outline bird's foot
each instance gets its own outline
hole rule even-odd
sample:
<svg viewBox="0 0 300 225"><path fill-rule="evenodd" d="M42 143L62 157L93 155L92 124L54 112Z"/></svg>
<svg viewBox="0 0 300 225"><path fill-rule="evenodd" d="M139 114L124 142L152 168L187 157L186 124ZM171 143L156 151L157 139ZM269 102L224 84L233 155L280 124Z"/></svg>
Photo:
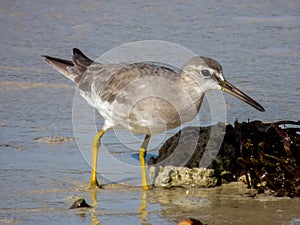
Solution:
<svg viewBox="0 0 300 225"><path fill-rule="evenodd" d="M103 188L101 187L103 186L99 184L97 180L91 180L89 185L88 188L90 190L95 190Z"/></svg>
<svg viewBox="0 0 300 225"><path fill-rule="evenodd" d="M152 189L152 185L142 185L142 190L145 191Z"/></svg>

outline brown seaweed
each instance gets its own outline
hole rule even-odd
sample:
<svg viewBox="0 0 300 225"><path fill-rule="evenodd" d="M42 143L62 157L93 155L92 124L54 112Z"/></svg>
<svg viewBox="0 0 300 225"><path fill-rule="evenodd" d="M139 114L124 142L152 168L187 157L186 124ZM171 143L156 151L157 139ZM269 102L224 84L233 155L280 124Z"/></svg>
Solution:
<svg viewBox="0 0 300 225"><path fill-rule="evenodd" d="M300 121L296 122L292 121L282 121L274 123L263 123L259 121L255 121L246 123L238 123L236 120L235 126L237 137L237 143L240 147L240 154L236 161L244 170L248 187L258 188L260 192L271 190L277 196L290 196L288 197L300 196L300 125Z"/></svg>

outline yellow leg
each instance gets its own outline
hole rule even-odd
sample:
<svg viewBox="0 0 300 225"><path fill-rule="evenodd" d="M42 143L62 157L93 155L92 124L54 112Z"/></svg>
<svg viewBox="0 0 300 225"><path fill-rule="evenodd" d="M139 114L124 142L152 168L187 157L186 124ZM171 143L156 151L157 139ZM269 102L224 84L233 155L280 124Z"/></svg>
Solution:
<svg viewBox="0 0 300 225"><path fill-rule="evenodd" d="M90 188L92 189L101 188L97 180L97 165L98 151L101 143L100 140L103 135L105 132L105 131L101 129L95 136L93 140L92 149L92 167L90 183L89 189Z"/></svg>
<svg viewBox="0 0 300 225"><path fill-rule="evenodd" d="M144 190L148 190L149 188L147 182L146 165L145 160L148 144L150 139L150 135L146 135L146 136L143 142L141 147L140 148L139 153L140 163L142 175L142 189Z"/></svg>

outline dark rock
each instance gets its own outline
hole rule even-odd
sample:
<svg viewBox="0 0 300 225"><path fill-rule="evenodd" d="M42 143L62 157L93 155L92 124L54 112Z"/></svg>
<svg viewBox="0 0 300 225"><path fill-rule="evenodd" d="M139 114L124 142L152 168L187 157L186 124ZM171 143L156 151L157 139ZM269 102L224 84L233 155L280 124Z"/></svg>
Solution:
<svg viewBox="0 0 300 225"><path fill-rule="evenodd" d="M93 206L90 206L90 205L86 203L85 199L81 198L81 199L76 200L73 204L69 209L85 208L90 208Z"/></svg>
<svg viewBox="0 0 300 225"><path fill-rule="evenodd" d="M232 125L221 123L210 127L188 127L184 128L168 140L166 142L160 149L158 158L150 158L148 163L150 172L154 177L154 185L166 187L177 186L183 186L210 187L218 185L221 181L221 176L226 174L228 179L232 180L230 173L230 168L234 166L232 159L234 153L234 149L232 143L232 135L234 134ZM227 141L223 142L223 137Z"/></svg>

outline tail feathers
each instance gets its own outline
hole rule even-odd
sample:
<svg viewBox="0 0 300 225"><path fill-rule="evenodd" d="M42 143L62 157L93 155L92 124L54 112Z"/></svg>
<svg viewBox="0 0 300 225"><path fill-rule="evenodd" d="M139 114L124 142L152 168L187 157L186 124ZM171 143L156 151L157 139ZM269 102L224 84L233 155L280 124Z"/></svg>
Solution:
<svg viewBox="0 0 300 225"><path fill-rule="evenodd" d="M73 55L72 59L74 64L77 66L81 67L86 68L91 65L94 61L90 59L83 53L79 49L75 48L73 48Z"/></svg>
<svg viewBox="0 0 300 225"><path fill-rule="evenodd" d="M79 49L75 48L73 50L73 54L72 61L62 59L44 55L43 56L48 63L56 70L71 80L75 83L79 83L88 66L90 66L93 62L93 61L83 54Z"/></svg>

